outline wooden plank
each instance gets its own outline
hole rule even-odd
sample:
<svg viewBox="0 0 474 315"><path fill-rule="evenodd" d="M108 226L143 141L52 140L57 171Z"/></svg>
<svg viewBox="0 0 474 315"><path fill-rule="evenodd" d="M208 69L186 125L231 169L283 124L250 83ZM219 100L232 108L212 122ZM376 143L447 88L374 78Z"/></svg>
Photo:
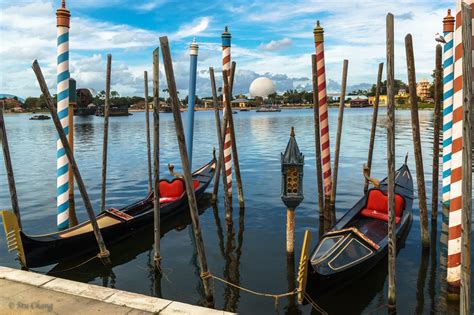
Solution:
<svg viewBox="0 0 474 315"><path fill-rule="evenodd" d="M215 111L216 126L217 134L219 149L219 155L218 159L222 161L224 160L224 138L222 132L222 128L220 122L219 104L217 96L216 84L214 70L211 66L209 69L211 85L212 94ZM219 169L216 169L216 175L214 183L215 186L219 186L219 178L218 174L222 171L222 179L224 190L224 192L227 192L228 190L227 182L225 174L225 170L222 166L219 173ZM232 207L228 194L224 193L224 202L227 214L230 211L227 209ZM224 124L226 124L228 120L226 116L224 119ZM217 201L217 194L215 196L215 197Z"/></svg>
<svg viewBox="0 0 474 315"><path fill-rule="evenodd" d="M387 147L388 179L388 205L389 210L388 233L388 306L390 312L396 310L396 232L395 209L395 126L394 73L394 18L393 14L389 13L386 18L386 52L387 74Z"/></svg>
<svg viewBox="0 0 474 315"><path fill-rule="evenodd" d="M154 260L156 270L161 271L160 264L161 259L160 248L161 227L160 216L160 204L159 200L160 198L159 183L160 179L159 174L159 162L160 164L159 155L160 150L159 141L159 113L160 109L159 92L159 48L156 48L153 52L153 134L154 148L153 152L154 168L153 200L154 208L154 243L155 247Z"/></svg>
<svg viewBox="0 0 474 315"><path fill-rule="evenodd" d="M98 255L100 257L104 264L109 265L111 264L109 256L111 256L105 245L100 229L99 229L93 209L83 181L68 141L64 131L62 127L52 98L37 60L35 60L32 66L45 99L47 105L50 111L51 116L68 159L71 165L77 185L84 203L84 206L89 217L100 252Z"/></svg>
<svg viewBox="0 0 474 315"><path fill-rule="evenodd" d="M147 71L144 71L144 96L145 110L146 134L147 154L148 176L148 191L151 192L152 190L152 185L151 164L151 149L150 130L149 117L148 96L148 75Z"/></svg>
<svg viewBox="0 0 474 315"><path fill-rule="evenodd" d="M432 187L431 220L433 222L437 222L438 208L439 173L439 160L440 132L442 121L442 116L441 112L443 93L443 80L442 57L442 48L439 44L436 46L435 61L436 66L435 73L435 79L434 96L435 102L433 124L434 128L433 133L433 154Z"/></svg>
<svg viewBox="0 0 474 315"><path fill-rule="evenodd" d="M462 158L462 216L461 255L461 278L460 301L460 314L471 314L471 247L472 225L472 120L471 112L473 107L472 90L472 40L472 12L471 7L464 3L462 5L462 36L463 60L462 64L463 92L463 124L462 141L463 145Z"/></svg>
<svg viewBox="0 0 474 315"><path fill-rule="evenodd" d="M2 103L0 107L0 139L2 143L2 147L5 167L6 169L8 184L13 212L15 215L20 229L22 228L20 211L19 206L15 182L14 175L8 143L7 134L3 113L4 109L4 102L2 99Z"/></svg>
<svg viewBox="0 0 474 315"><path fill-rule="evenodd" d="M169 93L171 100L173 116L175 124L176 133L181 159L183 172L188 200L189 208L192 221L197 253L201 271L201 276L207 303L211 306L214 304L213 298L212 287L210 284L210 278L207 263L202 235L199 221L199 217L196 198L192 180L192 176L187 153L184 132L180 110L172 62L168 40L166 36L160 37L160 43L165 71L167 79Z"/></svg>
<svg viewBox="0 0 474 315"><path fill-rule="evenodd" d="M368 177L370 177L371 171L374 144L377 125L378 113L379 104L380 96L380 91L382 82L383 64L384 63L380 63L378 69L375 100L374 101L373 108L372 123L369 144L368 158L367 163ZM367 177L365 177L364 186L364 194L367 194L368 191L369 181Z"/></svg>
<svg viewBox="0 0 474 315"><path fill-rule="evenodd" d="M338 172L338 167L339 161L341 140L342 134L343 118L345 103L345 98L347 81L348 61L346 58L343 62L343 68L340 100L338 117L338 121L336 139L335 154L334 158L333 181L333 185L331 193L331 206L334 210L335 204L337 186Z"/></svg>
<svg viewBox="0 0 474 315"><path fill-rule="evenodd" d="M105 94L104 113L104 124L103 141L102 164L102 174L101 197L101 210L104 211L106 206L106 184L107 162L108 137L109 115L109 105L110 91L111 69L111 65L112 57L110 53L107 56L106 82Z"/></svg>
<svg viewBox="0 0 474 315"><path fill-rule="evenodd" d="M419 209L420 215L421 235L422 247L429 247L428 216L427 204L422 153L421 145L420 128L418 112L418 102L416 92L416 76L412 37L409 33L405 38L405 43L407 63L408 80L411 108L412 130L414 151L416 167L416 174L418 190Z"/></svg>

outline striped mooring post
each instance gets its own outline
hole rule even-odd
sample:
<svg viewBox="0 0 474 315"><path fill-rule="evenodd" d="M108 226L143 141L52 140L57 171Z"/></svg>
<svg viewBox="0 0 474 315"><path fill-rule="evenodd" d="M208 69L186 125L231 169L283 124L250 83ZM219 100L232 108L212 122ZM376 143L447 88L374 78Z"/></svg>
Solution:
<svg viewBox="0 0 474 315"><path fill-rule="evenodd" d="M188 97L188 121L186 131L186 139L187 151L189 159L190 168L192 169L192 155L193 143L194 125L195 101L196 89L196 85L198 50L199 46L196 42L196 38L194 38L192 43L190 46L190 67Z"/></svg>
<svg viewBox="0 0 474 315"><path fill-rule="evenodd" d="M448 259L447 274L448 292L455 295L459 294L461 283L461 261L462 207L462 158L463 148L462 144L463 122L463 100L462 67L463 62L462 33L462 24L461 11L462 3L466 3L472 7L474 3L474 0L457 0L456 4L454 44L454 66L453 99L451 142L450 187L449 198L449 219L448 242Z"/></svg>
<svg viewBox="0 0 474 315"><path fill-rule="evenodd" d="M63 129L67 137L69 131L69 80L70 76L69 69L69 40L70 12L66 9L65 0L63 0L61 8L57 9L56 13L57 19L57 112ZM69 227L69 161L66 156L61 140L58 137L57 144L57 227L59 231Z"/></svg>
<svg viewBox="0 0 474 315"><path fill-rule="evenodd" d="M443 63L443 146L442 159L443 163L442 174L442 198L443 206L449 207L451 173L451 158L452 140L451 135L452 131L453 93L454 65L453 54L454 56L454 18L451 14L451 10L449 8L447 16L443 20L443 30L446 43L444 44Z"/></svg>
<svg viewBox="0 0 474 315"><path fill-rule="evenodd" d="M318 92L320 125L320 132L322 152L321 157L322 158L323 170L324 192L327 200L329 200L332 192L331 166L330 155L329 130L326 82L325 68L324 51L324 31L317 20L317 24L313 31L316 51Z"/></svg>
<svg viewBox="0 0 474 315"><path fill-rule="evenodd" d="M231 149L232 144L230 132L230 128L228 125L222 127L225 128L224 145L224 164L227 183L228 194L231 199L232 197L232 147ZM228 31L228 27L226 26L223 33L221 37L222 41L222 64L223 70L230 74L231 72L231 35ZM223 92L223 104L225 104L225 95Z"/></svg>

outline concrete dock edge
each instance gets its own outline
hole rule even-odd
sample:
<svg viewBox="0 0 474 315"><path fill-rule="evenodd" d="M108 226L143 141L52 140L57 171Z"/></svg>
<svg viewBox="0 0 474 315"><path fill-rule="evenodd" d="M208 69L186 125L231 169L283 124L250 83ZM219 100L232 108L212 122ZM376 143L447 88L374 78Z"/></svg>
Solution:
<svg viewBox="0 0 474 315"><path fill-rule="evenodd" d="M44 314L48 313L89 314L107 313L122 314L161 314L165 315L178 314L206 314L215 315L234 314L227 312L144 295L125 291L88 284L21 270L0 266L0 314Z"/></svg>

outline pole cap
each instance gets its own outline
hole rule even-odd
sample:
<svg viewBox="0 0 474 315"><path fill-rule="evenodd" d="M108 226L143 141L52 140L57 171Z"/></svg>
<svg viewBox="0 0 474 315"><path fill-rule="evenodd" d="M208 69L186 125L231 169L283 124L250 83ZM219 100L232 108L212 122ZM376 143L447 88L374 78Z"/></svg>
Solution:
<svg viewBox="0 0 474 315"><path fill-rule="evenodd" d="M231 45L231 39L232 37L229 31L227 26L225 26L224 31L221 36L222 42L222 46L225 47L230 47Z"/></svg>
<svg viewBox="0 0 474 315"><path fill-rule="evenodd" d="M314 39L315 43L319 43L324 42L324 30L320 25L320 21L318 20L315 27L313 31L314 37Z"/></svg>
<svg viewBox="0 0 474 315"><path fill-rule="evenodd" d="M65 0L62 0L62 4L61 8L57 9L56 13L57 19L57 27L61 26L70 28L70 15L71 17L70 11L66 9L66 5Z"/></svg>
<svg viewBox="0 0 474 315"><path fill-rule="evenodd" d="M196 41L196 39L194 36L193 41L190 46L190 55L198 55L198 49L199 47Z"/></svg>
<svg viewBox="0 0 474 315"><path fill-rule="evenodd" d="M443 32L454 32L454 29L455 19L451 14L451 9L448 9L447 15L443 20Z"/></svg>

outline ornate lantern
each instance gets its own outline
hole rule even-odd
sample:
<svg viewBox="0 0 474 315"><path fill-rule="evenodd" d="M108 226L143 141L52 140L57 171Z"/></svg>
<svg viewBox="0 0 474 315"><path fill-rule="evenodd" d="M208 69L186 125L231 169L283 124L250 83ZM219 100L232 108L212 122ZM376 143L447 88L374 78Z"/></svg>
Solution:
<svg viewBox="0 0 474 315"><path fill-rule="evenodd" d="M295 214L295 208L301 203L304 198L303 193L303 176L304 156L299 150L295 137L294 129L292 126L291 130L290 139L287 145L285 152L281 154L282 180L282 191L281 196L282 200L287 207L286 243L287 254L291 257L294 253L294 236Z"/></svg>
<svg viewBox="0 0 474 315"><path fill-rule="evenodd" d="M282 189L281 196L282 200L287 207L288 208L293 210L304 200L303 191L303 177L304 155L300 152L295 138L294 127L292 127L289 141L286 148L285 153L281 154L282 184Z"/></svg>

